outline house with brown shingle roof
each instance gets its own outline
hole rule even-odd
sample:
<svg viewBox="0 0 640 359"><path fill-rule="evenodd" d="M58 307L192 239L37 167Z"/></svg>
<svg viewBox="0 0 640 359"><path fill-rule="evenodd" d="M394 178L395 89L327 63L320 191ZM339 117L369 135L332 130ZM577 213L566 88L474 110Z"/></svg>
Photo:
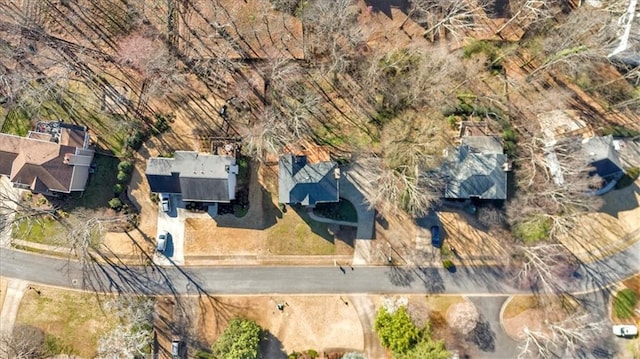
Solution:
<svg viewBox="0 0 640 359"><path fill-rule="evenodd" d="M55 132L44 132L30 131L26 138L9 134L0 134L0 175L6 175L15 187L29 189L34 192L53 196L65 193L84 191L89 174L90 165L93 161L94 151L89 148L89 135L84 127L60 123L56 123Z"/></svg>

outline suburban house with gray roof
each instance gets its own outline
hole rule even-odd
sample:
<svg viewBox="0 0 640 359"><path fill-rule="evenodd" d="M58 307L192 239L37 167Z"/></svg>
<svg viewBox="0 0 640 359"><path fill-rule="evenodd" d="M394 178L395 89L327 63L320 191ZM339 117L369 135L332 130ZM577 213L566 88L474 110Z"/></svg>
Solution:
<svg viewBox="0 0 640 359"><path fill-rule="evenodd" d="M339 202L339 188L340 170L336 162L330 161L326 161L315 163L308 163L307 156L288 154L280 157L279 162L279 202L286 204L301 204L305 206L313 207L318 203L335 202Z"/></svg>
<svg viewBox="0 0 640 359"><path fill-rule="evenodd" d="M84 191L89 175L94 152L90 147L90 139L86 127L58 122L38 123L36 131L30 131L25 138L9 134L0 134L0 175L7 176L14 187L28 189L35 193L40 193L51 196Z"/></svg>
<svg viewBox="0 0 640 359"><path fill-rule="evenodd" d="M444 167L446 185L444 197L448 199L469 199L502 200L507 199L507 174L508 166L507 157L503 152L503 146L499 136L463 136L459 146L447 151L447 156Z"/></svg>
<svg viewBox="0 0 640 359"><path fill-rule="evenodd" d="M161 193L180 194L184 202L223 203L228 203L235 198L236 177L238 170L235 157L204 154L192 151L176 151L173 158L153 157L148 159L145 173L152 192Z"/></svg>
<svg viewBox="0 0 640 359"><path fill-rule="evenodd" d="M595 173L602 178L608 178L617 176L623 173L623 168L619 158L618 153L615 149L613 137L609 135L607 136L602 136L589 138L582 140L582 149L583 155L587 157L592 166L595 167Z"/></svg>

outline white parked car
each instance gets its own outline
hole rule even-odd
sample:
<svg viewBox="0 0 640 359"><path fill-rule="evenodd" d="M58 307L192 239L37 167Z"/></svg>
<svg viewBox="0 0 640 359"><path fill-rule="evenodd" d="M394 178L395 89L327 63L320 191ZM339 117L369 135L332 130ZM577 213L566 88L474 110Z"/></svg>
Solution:
<svg viewBox="0 0 640 359"><path fill-rule="evenodd" d="M169 198L168 194L162 193L160 193L159 196L161 207L164 213L165 212L169 212L170 210L170 205Z"/></svg>
<svg viewBox="0 0 640 359"><path fill-rule="evenodd" d="M638 330L637 326L633 325L613 325L612 330L613 334L620 337L632 337L638 335Z"/></svg>
<svg viewBox="0 0 640 359"><path fill-rule="evenodd" d="M163 231L158 234L157 241L157 251L162 252L166 249L167 242L168 240L169 234L167 231Z"/></svg>

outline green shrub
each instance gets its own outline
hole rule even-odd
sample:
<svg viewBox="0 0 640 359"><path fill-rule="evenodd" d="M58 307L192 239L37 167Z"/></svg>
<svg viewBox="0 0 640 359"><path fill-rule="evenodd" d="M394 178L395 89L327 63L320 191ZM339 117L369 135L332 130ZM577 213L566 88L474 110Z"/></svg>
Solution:
<svg viewBox="0 0 640 359"><path fill-rule="evenodd" d="M375 323L375 328L382 345L395 353L405 353L415 345L420 340L421 330L414 325L405 307L403 305L391 314L383 307L379 309Z"/></svg>
<svg viewBox="0 0 640 359"><path fill-rule="evenodd" d="M155 115L154 113L155 121L151 129L151 130L154 135L158 135L165 132L170 128L170 124L169 123L174 120L174 115L169 114L165 115L159 114L156 113Z"/></svg>
<svg viewBox="0 0 640 359"><path fill-rule="evenodd" d="M512 232L515 237L527 243L535 243L547 239L551 228L551 223L548 218L541 216L534 216L512 227Z"/></svg>
<svg viewBox="0 0 640 359"><path fill-rule="evenodd" d="M214 357L229 359L256 359L261 357L260 346L260 341L264 330L254 321L246 319L234 318L229 321L228 325L213 345L212 350Z"/></svg>
<svg viewBox="0 0 640 359"><path fill-rule="evenodd" d="M632 318L633 314L634 308L638 301L638 295L631 289L627 288L618 292L614 300L613 304L615 316L620 319L627 319Z"/></svg>
<svg viewBox="0 0 640 359"><path fill-rule="evenodd" d="M122 202L119 198L115 197L108 202L109 207L113 209L118 210L122 208Z"/></svg>
<svg viewBox="0 0 640 359"><path fill-rule="evenodd" d="M498 72L502 70L502 60L499 48L492 43L488 41L484 40L478 40L470 43L463 48L463 56L466 58L471 58L475 54L484 53L487 57L487 62L486 64L489 70Z"/></svg>
<svg viewBox="0 0 640 359"><path fill-rule="evenodd" d="M213 354L210 353L202 350L198 350L194 353L194 357L197 359L214 359Z"/></svg>
<svg viewBox="0 0 640 359"><path fill-rule="evenodd" d="M626 172L624 176L622 176L615 186L615 189L621 189L626 187L634 183L639 176L640 174L640 168L636 167L631 167L633 168L629 168L624 172Z"/></svg>
<svg viewBox="0 0 640 359"><path fill-rule="evenodd" d="M134 150L138 150L141 146L143 141L144 135L142 131L138 130L133 130L127 137L124 142L125 146L125 148L129 148Z"/></svg>
<svg viewBox="0 0 640 359"><path fill-rule="evenodd" d="M128 174L126 172L120 171L119 171L117 175L117 180L122 183L123 182L125 182L128 178Z"/></svg>
<svg viewBox="0 0 640 359"><path fill-rule="evenodd" d="M119 183L116 183L113 187L113 189L114 193L119 194L123 192L124 191L124 187L123 184Z"/></svg>
<svg viewBox="0 0 640 359"><path fill-rule="evenodd" d="M318 358L319 354L318 352L312 349L310 349L306 351L306 353L311 359L315 359Z"/></svg>
<svg viewBox="0 0 640 359"><path fill-rule="evenodd" d="M133 167L133 166L131 162L127 161L123 161L118 164L118 170L121 172L130 173Z"/></svg>
<svg viewBox="0 0 640 359"><path fill-rule="evenodd" d="M454 263L450 260L447 259L442 261L443 267L448 270L449 270L455 267Z"/></svg>
<svg viewBox="0 0 640 359"><path fill-rule="evenodd" d="M640 132L636 130L626 128L622 126L620 126L614 125L616 126L607 127L602 130L602 135L604 136L611 135L615 137L632 137L639 136Z"/></svg>

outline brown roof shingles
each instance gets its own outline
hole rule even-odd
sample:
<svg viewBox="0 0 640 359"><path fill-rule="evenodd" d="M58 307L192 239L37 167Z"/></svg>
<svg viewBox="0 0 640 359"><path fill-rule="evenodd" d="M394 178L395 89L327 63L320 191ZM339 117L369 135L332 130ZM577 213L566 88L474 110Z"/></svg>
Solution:
<svg viewBox="0 0 640 359"><path fill-rule="evenodd" d="M37 191L42 192L42 188L56 191L69 192L74 166L66 165L63 161L66 153L75 153L75 147L62 145L52 142L4 134L0 134L0 163L0 174L7 175L12 182L24 184Z"/></svg>

